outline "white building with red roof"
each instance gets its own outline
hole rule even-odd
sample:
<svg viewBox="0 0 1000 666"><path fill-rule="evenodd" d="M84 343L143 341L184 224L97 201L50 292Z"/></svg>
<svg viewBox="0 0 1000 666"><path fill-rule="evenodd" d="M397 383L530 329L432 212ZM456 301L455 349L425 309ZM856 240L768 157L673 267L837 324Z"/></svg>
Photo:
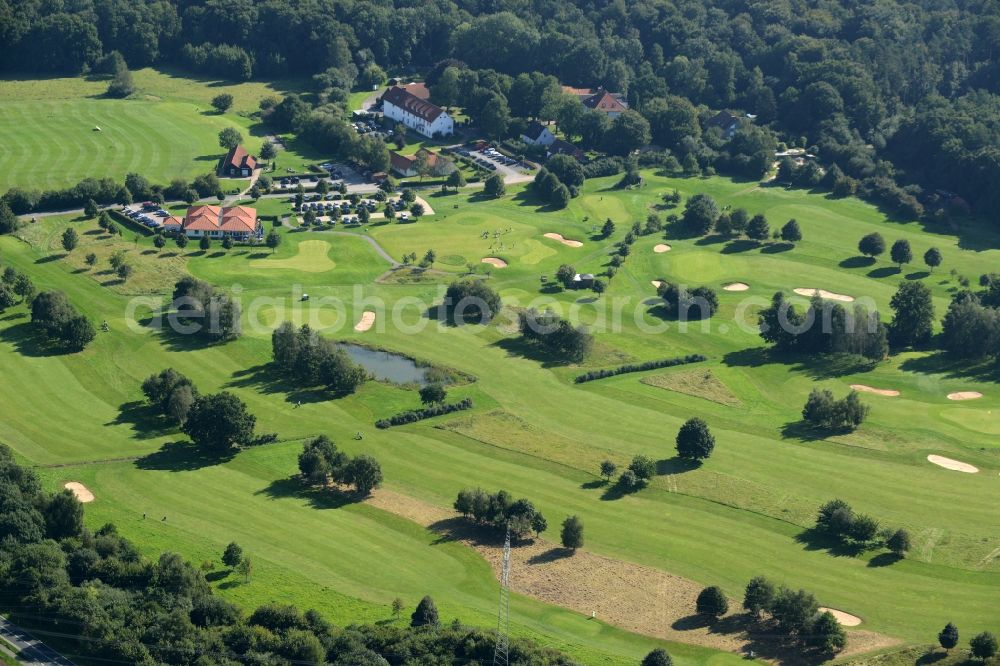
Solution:
<svg viewBox="0 0 1000 666"><path fill-rule="evenodd" d="M237 240L247 240L255 236L259 238L262 234L262 226L259 221L255 209L243 206L225 207L210 205L196 205L189 208L181 224L181 231L190 238L200 238L204 236L215 239L230 237Z"/></svg>
<svg viewBox="0 0 1000 666"><path fill-rule="evenodd" d="M382 97L384 117L400 122L409 128L429 138L451 135L454 131L454 121L442 108L430 102L415 95L405 88L393 85Z"/></svg>

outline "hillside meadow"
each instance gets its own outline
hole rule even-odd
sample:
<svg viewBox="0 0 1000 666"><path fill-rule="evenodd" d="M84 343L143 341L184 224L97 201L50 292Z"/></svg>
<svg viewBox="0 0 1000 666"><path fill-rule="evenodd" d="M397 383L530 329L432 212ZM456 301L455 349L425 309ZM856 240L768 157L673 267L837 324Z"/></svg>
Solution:
<svg viewBox="0 0 1000 666"><path fill-rule="evenodd" d="M44 190L70 187L86 177L109 177L121 181L128 172L139 172L152 182L165 184L174 178L190 179L213 170L225 151L218 146L218 132L225 127L235 127L243 134L249 151L258 153L266 132L254 115L262 98L300 91L299 83L226 83L208 79L201 80L148 68L132 72L137 91L127 99L106 98L107 79L100 78L0 79L0 134L5 138L0 147L0 192L15 187ZM319 156L300 142L290 140L276 159L280 169L299 171ZM213 97L224 92L234 96L233 106L224 114L219 114L210 106Z"/></svg>
<svg viewBox="0 0 1000 666"><path fill-rule="evenodd" d="M0 315L5 440L53 486L80 480L98 497L86 510L89 525L112 521L151 553L173 548L196 562L215 557L234 538L255 558L256 572L250 583L210 574L221 593L248 606L273 598L321 609L337 622L389 619L391 599L433 595L446 618L489 626L495 617L496 584L488 565L473 551L382 508L304 492L292 478L302 439L324 433L351 454L365 451L380 459L388 491L445 509L465 485L529 497L549 519L544 539L558 541L558 524L571 513L584 520L585 550L716 585L738 599L751 575L814 591L821 603L860 616L865 628L911 643L929 643L947 620L957 623L965 636L989 628L1000 612L1000 534L996 411L1000 397L991 369L961 366L933 351L902 353L872 368L844 358L779 357L768 352L752 329L754 314L778 289L817 288L872 301L888 321L888 302L900 282L920 279L932 289L939 319L962 275L973 281L1000 262L997 238L973 226L942 230L888 220L867 203L719 178L666 179L647 172L644 188L614 190L614 179L592 179L565 211L548 211L517 187L501 200L485 201L474 192L427 197L437 213L412 224L378 224L350 234L280 228L284 241L274 254L265 249L154 250L148 238L113 240L96 232L95 222L54 216L0 241L0 262L28 272L41 289L60 288L96 322L107 320L111 328L80 354L52 355L33 336L23 305ZM414 390L373 381L344 399L288 389L270 373L270 328L287 318L314 322L336 339L357 340L470 374L477 380L450 389L449 399L473 398L475 410L380 432L373 422L420 404ZM766 214L773 228L795 217L805 238L793 248L658 233L641 238L603 296L551 286L556 267L566 262L581 272L603 271L613 244L652 210L666 217L659 195L676 188L686 197L705 191L726 205ZM233 390L258 417L258 431L278 433L279 442L218 459L203 456L141 403L140 381L167 366L191 376L202 392ZM565 365L522 346L512 334L509 313L487 326L444 326L433 317L446 284L471 268L515 307L549 305L596 327L596 350L583 365ZM126 321L131 298L170 294L173 277L188 272L244 299L245 333L239 341L213 347ZM511 614L516 631L591 663L632 664L656 643L574 612L516 595ZM915 537L910 557L888 565L878 551L848 557L818 542L807 533L819 504L836 497ZM897 398L864 393L871 418L853 434L816 438L799 427L801 406L813 386L845 394L852 383L901 391ZM722 307L712 320L683 327L656 314L652 279L716 288ZM137 272L125 285L81 264L83 245L66 258L56 239L68 224L80 230L86 243L125 249ZM624 466L637 453L657 459L659 473L648 489L621 498L599 482L598 463L607 458ZM692 415L706 419L717 439L715 454L696 470L678 464L673 451L676 428ZM629 374L580 385L572 380L584 370L691 353L704 353L710 360L694 366ZM910 240L917 262L898 270L884 258L872 264L857 259L857 239L872 231ZM439 261L420 279L401 278L360 236L368 235L393 257L434 249ZM735 655L672 643L667 647L681 664L735 663ZM979 474L959 474L928 463L932 453L977 465ZM944 265L931 274L918 261L931 245L942 249ZM363 310L376 310L376 325L362 334L352 329ZM947 393L980 390L984 398L957 404ZM594 234L607 217L618 226L609 240ZM584 243L575 249L543 236L552 232ZM750 285L745 293L722 290L733 281ZM480 263L484 257L503 258L506 269ZM145 322L149 303L134 311Z"/></svg>

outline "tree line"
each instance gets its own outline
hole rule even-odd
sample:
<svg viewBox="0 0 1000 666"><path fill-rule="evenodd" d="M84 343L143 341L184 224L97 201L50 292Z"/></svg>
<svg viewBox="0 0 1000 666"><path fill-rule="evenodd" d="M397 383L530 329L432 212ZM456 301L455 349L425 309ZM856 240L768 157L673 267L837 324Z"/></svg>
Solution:
<svg viewBox="0 0 1000 666"><path fill-rule="evenodd" d="M292 323L285 321L272 332L272 365L278 374L302 388L322 387L338 395L354 393L368 378L368 373L360 366L351 361L342 347L333 341L318 335L307 324L296 330Z"/></svg>
<svg viewBox="0 0 1000 666"><path fill-rule="evenodd" d="M325 435L321 435L306 441L298 458L298 465L301 477L308 485L326 489L330 486L331 482L338 484L352 485L359 496L364 497L380 485L383 479L381 468L376 458L366 454L351 457L339 450L333 442Z"/></svg>
<svg viewBox="0 0 1000 666"><path fill-rule="evenodd" d="M496 631L464 626L458 621L442 627L435 603L427 596L415 608L408 627L393 624L333 626L316 610L303 611L291 605L268 603L248 611L214 594L204 574L215 565L209 560L199 569L171 551L147 559L136 545L120 535L112 523L93 531L84 526L84 507L69 490L45 493L36 471L18 465L11 450L0 443L0 506L4 506L0 527L0 599L13 621L58 634L67 650L88 660L138 664L168 663L183 666L228 666L236 664L379 664L402 653L422 663L486 662L493 658ZM532 664L570 666L573 662L558 652L515 637L510 644L510 658ZM243 584L251 584L252 560L237 543L230 543L222 553L222 562L243 577ZM391 605L396 616L406 605L399 598Z"/></svg>

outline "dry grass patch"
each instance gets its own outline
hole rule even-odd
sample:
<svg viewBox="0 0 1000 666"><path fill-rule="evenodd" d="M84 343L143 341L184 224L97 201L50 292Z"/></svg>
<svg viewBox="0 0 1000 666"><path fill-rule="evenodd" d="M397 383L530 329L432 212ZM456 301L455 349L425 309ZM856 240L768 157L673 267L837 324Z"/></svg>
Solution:
<svg viewBox="0 0 1000 666"><path fill-rule="evenodd" d="M655 387L701 398L724 405L734 407L741 406L742 402L738 398L730 389L709 370L698 369L650 375L639 380L643 383Z"/></svg>

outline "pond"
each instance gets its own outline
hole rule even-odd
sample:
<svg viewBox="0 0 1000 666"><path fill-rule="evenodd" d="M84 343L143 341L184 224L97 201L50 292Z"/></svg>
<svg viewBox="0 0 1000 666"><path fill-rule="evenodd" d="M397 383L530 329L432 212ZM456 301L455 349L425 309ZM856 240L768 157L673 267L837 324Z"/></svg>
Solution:
<svg viewBox="0 0 1000 666"><path fill-rule="evenodd" d="M359 345L341 342L340 346L353 361L363 367L377 379L398 384L416 384L423 385L427 383L426 374L427 368L418 366L413 360L401 355L389 352L370 349Z"/></svg>

